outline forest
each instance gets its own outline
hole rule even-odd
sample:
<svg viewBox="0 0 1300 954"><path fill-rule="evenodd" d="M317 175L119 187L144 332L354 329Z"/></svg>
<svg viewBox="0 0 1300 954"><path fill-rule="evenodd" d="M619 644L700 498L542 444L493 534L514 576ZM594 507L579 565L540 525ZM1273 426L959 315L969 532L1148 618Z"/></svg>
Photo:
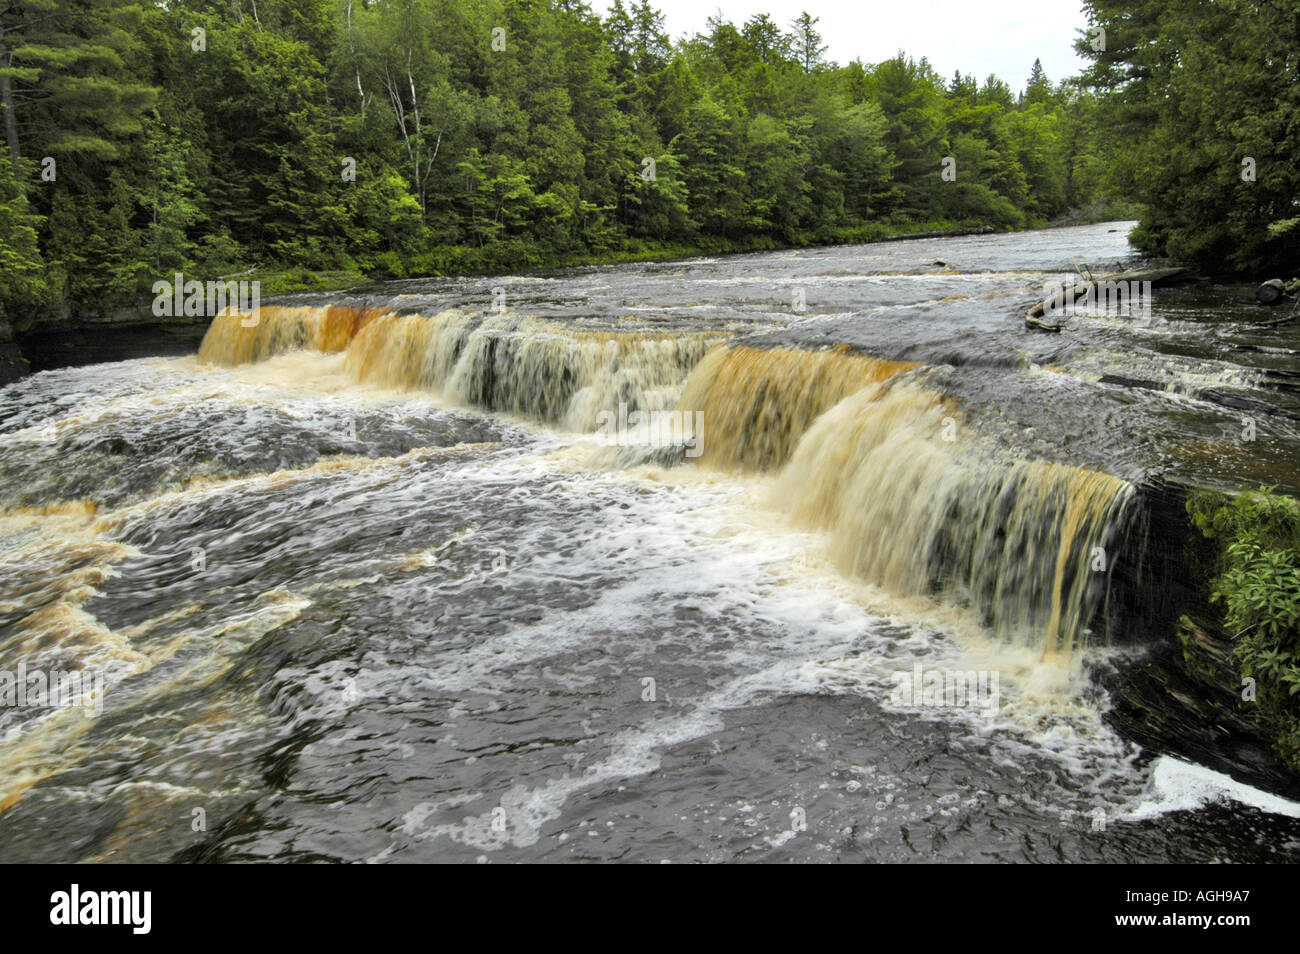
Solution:
<svg viewBox="0 0 1300 954"><path fill-rule="evenodd" d="M1076 45L1093 63L1082 76L1052 79L1034 62L1020 90L998 76L944 75L903 52L881 63L830 63L816 17L806 13L787 25L761 14L737 24L715 15L704 33L673 40L650 0L615 0L604 13L576 0L63 0L0 0L0 99L9 162L0 163L0 305L18 330L47 316L145 305L153 283L181 271L199 278L262 276L275 290L378 278L485 271L668 255L866 241L916 231L961 227L1012 229L1140 215L1139 247L1225 274L1292 265L1300 210L1300 82L1296 82L1300 16L1295 3L1175 1L1180 17L1160 16L1166 0L1089 0Z"/></svg>

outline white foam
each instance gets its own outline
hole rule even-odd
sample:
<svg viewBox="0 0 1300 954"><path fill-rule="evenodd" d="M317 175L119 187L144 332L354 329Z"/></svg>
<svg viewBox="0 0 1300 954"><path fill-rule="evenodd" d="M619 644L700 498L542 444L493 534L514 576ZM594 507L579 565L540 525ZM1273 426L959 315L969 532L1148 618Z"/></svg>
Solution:
<svg viewBox="0 0 1300 954"><path fill-rule="evenodd" d="M1163 755L1153 762L1148 796L1122 819L1130 821L1140 821L1176 811L1192 811L1222 800L1229 800L1274 814L1300 818L1300 804L1260 790L1207 767Z"/></svg>

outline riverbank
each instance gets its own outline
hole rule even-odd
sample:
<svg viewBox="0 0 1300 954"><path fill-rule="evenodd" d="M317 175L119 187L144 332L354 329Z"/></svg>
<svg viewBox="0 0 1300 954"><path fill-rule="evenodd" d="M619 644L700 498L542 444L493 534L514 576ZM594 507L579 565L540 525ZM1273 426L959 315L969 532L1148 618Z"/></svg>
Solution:
<svg viewBox="0 0 1300 954"><path fill-rule="evenodd" d="M1286 689L1300 679L1295 663L1300 615L1300 579L1293 574L1300 563L1300 507L1295 498L1247 490L1235 495L1155 479L1139 490L1148 564L1138 579L1121 578L1116 596L1128 605L1128 624L1146 633L1140 651L1111 658L1092 672L1111 698L1107 722L1148 750L1172 752L1257 787L1300 800L1300 711Z"/></svg>

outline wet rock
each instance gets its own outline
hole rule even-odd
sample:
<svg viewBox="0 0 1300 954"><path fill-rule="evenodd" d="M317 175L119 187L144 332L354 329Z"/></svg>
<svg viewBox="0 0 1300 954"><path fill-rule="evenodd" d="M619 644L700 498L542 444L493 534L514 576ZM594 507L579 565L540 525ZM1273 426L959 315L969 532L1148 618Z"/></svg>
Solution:
<svg viewBox="0 0 1300 954"><path fill-rule="evenodd" d="M1264 282L1256 289L1255 296L1257 303L1264 305L1274 305L1279 303L1286 297L1286 286L1280 279L1272 279Z"/></svg>
<svg viewBox="0 0 1300 954"><path fill-rule="evenodd" d="M16 336L16 343L34 371L155 356L177 356L196 353L210 320L202 318L185 321L135 323L131 324L39 327ZM3 355L0 351L0 366L3 362Z"/></svg>
<svg viewBox="0 0 1300 954"><path fill-rule="evenodd" d="M1206 542L1190 525L1184 505L1192 487L1155 477L1138 486L1137 514L1118 551L1110 594L1092 628L1109 633L1111 645L1128 645L1129 649L1109 662L1098 664L1093 675L1108 692L1112 703L1106 719L1120 734L1149 749L1190 759L1251 785L1292 798L1300 797L1300 778L1286 769L1272 750L1270 736L1250 702L1242 700L1242 686L1229 635L1224 630L1194 567L1203 560Z"/></svg>
<svg viewBox="0 0 1300 954"><path fill-rule="evenodd" d="M25 376L31 371L16 342L0 342L0 387L18 380Z"/></svg>
<svg viewBox="0 0 1300 954"><path fill-rule="evenodd" d="M29 373L28 364L14 338L13 328L2 307L0 307L0 387L17 380Z"/></svg>
<svg viewBox="0 0 1300 954"><path fill-rule="evenodd" d="M1300 781L1284 769L1272 751L1268 735L1251 716L1248 703L1241 700L1241 680L1233 662L1228 635L1213 621L1188 615L1181 620L1173 637L1151 646L1141 658L1097 675L1110 694L1112 708L1106 719L1121 734L1152 750L1174 754L1201 763L1245 783L1294 799L1300 796Z"/></svg>

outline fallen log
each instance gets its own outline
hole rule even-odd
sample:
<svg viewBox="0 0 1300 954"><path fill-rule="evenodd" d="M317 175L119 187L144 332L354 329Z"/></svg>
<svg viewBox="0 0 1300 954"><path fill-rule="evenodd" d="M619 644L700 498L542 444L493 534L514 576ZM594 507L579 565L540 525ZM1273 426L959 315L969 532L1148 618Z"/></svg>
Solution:
<svg viewBox="0 0 1300 954"><path fill-rule="evenodd" d="M1055 294L1035 304L1025 315L1026 326L1033 330L1060 332L1070 307L1080 299L1092 295L1100 283L1149 283L1153 287L1174 285L1194 280L1196 276L1186 267L1169 267L1108 274L1094 280L1075 283L1063 287L1060 295Z"/></svg>
<svg viewBox="0 0 1300 954"><path fill-rule="evenodd" d="M1150 281L1153 287L1166 287L1195 281L1198 277L1191 269L1184 267L1166 267L1118 273L1105 276L1098 280L1121 281Z"/></svg>

